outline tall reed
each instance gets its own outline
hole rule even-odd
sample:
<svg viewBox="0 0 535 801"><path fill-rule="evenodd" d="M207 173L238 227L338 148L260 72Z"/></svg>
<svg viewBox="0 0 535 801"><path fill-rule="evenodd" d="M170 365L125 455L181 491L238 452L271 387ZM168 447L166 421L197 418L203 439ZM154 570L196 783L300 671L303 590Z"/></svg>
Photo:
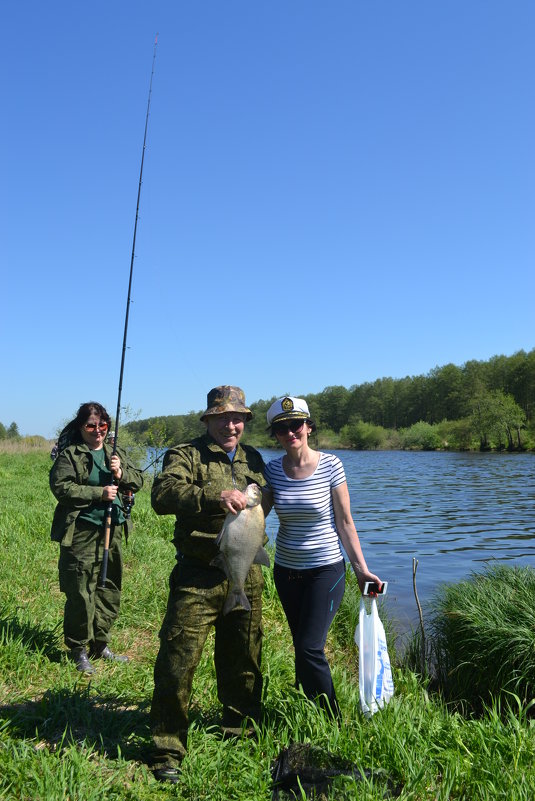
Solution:
<svg viewBox="0 0 535 801"><path fill-rule="evenodd" d="M431 655L435 678L447 699L464 702L471 710L479 711L494 698L506 698L509 693L518 696L523 704L528 704L535 694L535 572L529 567L512 567L495 563L481 573L473 573L468 580L452 585L444 585L437 593L433 602L429 628L431 637Z"/></svg>

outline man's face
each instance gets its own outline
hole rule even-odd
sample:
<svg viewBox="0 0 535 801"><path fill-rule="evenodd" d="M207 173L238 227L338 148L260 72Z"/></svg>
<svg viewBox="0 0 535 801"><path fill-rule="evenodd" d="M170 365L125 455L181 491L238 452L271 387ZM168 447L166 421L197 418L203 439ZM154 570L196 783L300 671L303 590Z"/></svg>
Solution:
<svg viewBox="0 0 535 801"><path fill-rule="evenodd" d="M221 414L209 415L204 420L208 432L215 441L227 452L232 451L238 443L243 433L246 416L245 414L234 412L226 412Z"/></svg>

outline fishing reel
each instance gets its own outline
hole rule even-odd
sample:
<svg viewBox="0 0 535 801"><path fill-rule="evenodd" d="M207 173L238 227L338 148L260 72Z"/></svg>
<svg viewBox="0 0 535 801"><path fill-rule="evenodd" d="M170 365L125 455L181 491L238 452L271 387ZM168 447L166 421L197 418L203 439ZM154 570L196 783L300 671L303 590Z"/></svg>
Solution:
<svg viewBox="0 0 535 801"><path fill-rule="evenodd" d="M135 501L135 494L130 490L126 490L122 495L122 504L124 512L126 518L130 518L131 510L134 505Z"/></svg>

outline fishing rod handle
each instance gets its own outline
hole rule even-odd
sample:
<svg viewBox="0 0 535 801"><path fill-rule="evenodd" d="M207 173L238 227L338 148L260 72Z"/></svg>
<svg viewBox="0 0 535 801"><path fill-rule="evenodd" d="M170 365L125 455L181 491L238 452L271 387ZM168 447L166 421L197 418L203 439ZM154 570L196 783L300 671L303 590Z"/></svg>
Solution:
<svg viewBox="0 0 535 801"><path fill-rule="evenodd" d="M106 584L109 553L109 549L105 549L103 553L103 557L98 582L98 588L104 588Z"/></svg>
<svg viewBox="0 0 535 801"><path fill-rule="evenodd" d="M102 562L98 582L98 586L101 588L105 587L107 577L107 573L109 554L109 548L111 529L111 525L113 509L113 500L110 500L106 510L104 529L104 545Z"/></svg>

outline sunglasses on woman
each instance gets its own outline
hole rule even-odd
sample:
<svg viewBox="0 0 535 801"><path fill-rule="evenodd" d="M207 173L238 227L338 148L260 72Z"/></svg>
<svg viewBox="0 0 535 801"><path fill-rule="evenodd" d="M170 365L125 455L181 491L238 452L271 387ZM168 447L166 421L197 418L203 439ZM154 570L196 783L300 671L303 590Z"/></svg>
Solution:
<svg viewBox="0 0 535 801"><path fill-rule="evenodd" d="M105 423L96 423L88 422L83 425L84 430L89 432L93 432L97 430L101 433L105 433L108 429L108 424L104 422Z"/></svg>
<svg viewBox="0 0 535 801"><path fill-rule="evenodd" d="M272 425L272 429L274 434L279 436L286 435L288 432L297 433L301 430L306 421L305 419L299 419L286 422L278 422Z"/></svg>

